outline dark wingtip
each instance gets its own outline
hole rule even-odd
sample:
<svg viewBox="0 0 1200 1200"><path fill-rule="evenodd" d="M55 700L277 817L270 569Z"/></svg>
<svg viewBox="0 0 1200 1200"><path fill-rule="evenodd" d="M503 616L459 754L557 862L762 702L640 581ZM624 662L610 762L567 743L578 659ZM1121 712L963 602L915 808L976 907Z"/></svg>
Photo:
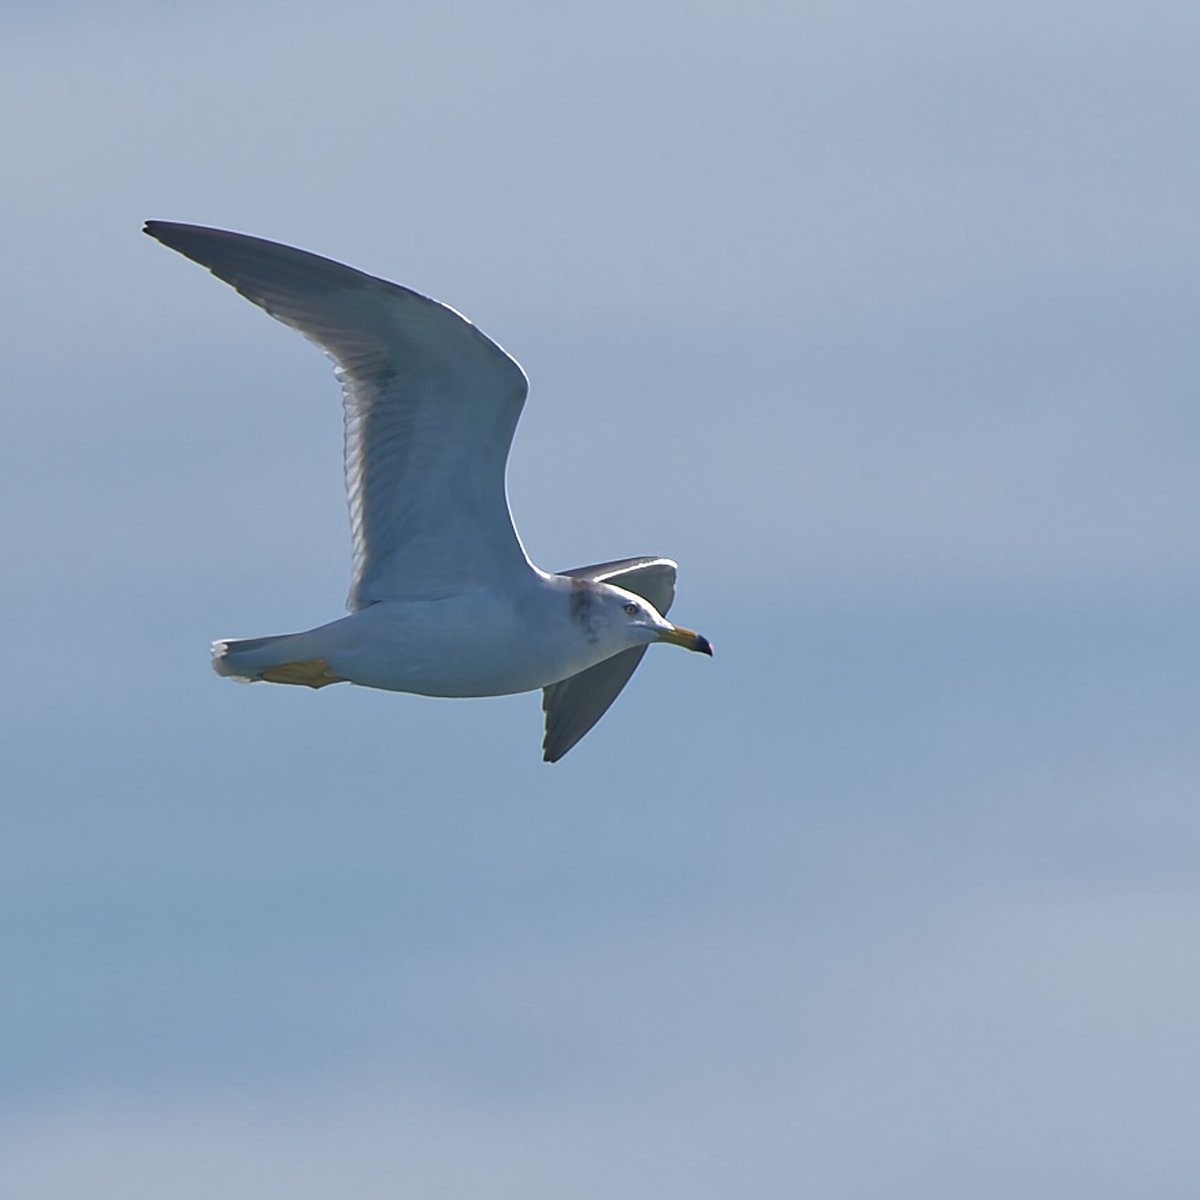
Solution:
<svg viewBox="0 0 1200 1200"><path fill-rule="evenodd" d="M697 635L697 643L694 648L696 651L704 653L713 657L713 648L711 643L707 638L702 635Z"/></svg>
<svg viewBox="0 0 1200 1200"><path fill-rule="evenodd" d="M175 222L149 219L144 222L142 231L170 248L178 248L178 243L190 234L215 232L204 227Z"/></svg>
<svg viewBox="0 0 1200 1200"><path fill-rule="evenodd" d="M175 223L150 219L144 222L142 232L158 241L169 248L176 248L175 241L172 237L172 231L179 228Z"/></svg>

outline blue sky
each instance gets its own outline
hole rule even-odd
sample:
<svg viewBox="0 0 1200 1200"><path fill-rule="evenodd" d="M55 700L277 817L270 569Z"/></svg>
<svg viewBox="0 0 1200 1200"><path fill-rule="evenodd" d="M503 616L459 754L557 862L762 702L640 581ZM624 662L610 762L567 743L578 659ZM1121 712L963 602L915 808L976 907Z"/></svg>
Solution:
<svg viewBox="0 0 1200 1200"><path fill-rule="evenodd" d="M720 4L391 6L351 0L340 5L50 6L5 20L6 404L0 407L0 608L9 637L0 719L2 761L0 1180L22 1198L613 1197L1186 1197L1195 1190L1200 1052L1200 703L1196 312L1200 15L1184 4ZM209 640L305 627L339 615L349 567L336 384L319 352L138 231L147 216L214 224L294 243L415 287L457 306L520 358L533 384L510 464L510 496L527 548L548 569L648 552L680 560L679 619L714 639L715 659L654 650L612 712L560 765L541 765L538 698L440 702L365 691L235 687L208 671Z"/></svg>

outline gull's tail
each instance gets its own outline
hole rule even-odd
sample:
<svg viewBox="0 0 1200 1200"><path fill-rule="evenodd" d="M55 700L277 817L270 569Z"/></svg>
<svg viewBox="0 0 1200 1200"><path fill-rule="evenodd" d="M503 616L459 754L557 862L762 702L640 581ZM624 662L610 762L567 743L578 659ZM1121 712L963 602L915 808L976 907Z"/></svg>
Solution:
<svg viewBox="0 0 1200 1200"><path fill-rule="evenodd" d="M243 682L263 681L301 685L317 688L345 680L332 672L325 658L312 656L311 635L303 633L246 639L227 639L214 642L212 648L212 667L217 674Z"/></svg>

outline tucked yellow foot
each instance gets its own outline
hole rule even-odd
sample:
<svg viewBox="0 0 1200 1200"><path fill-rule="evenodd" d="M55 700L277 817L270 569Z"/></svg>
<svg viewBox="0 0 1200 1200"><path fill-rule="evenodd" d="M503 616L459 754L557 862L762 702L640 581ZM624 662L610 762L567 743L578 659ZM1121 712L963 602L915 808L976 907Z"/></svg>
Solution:
<svg viewBox="0 0 1200 1200"><path fill-rule="evenodd" d="M275 683L301 685L315 688L346 681L332 672L326 660L319 658L311 660L282 664L264 669L261 675L262 680Z"/></svg>

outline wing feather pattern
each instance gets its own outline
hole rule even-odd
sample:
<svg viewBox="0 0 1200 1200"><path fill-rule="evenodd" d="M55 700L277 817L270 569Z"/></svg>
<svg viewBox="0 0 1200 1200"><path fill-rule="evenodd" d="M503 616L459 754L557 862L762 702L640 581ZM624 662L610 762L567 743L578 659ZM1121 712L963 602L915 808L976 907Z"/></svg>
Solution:
<svg viewBox="0 0 1200 1200"><path fill-rule="evenodd" d="M353 547L353 566L348 606L353 612L384 598L433 598L496 582L532 570L512 523L505 488L505 469L511 441L528 388L521 366L455 310L415 292L310 253L249 236L197 226L150 221L145 232L207 268L255 304L322 347L334 363L343 391L345 422L345 468Z"/></svg>
<svg viewBox="0 0 1200 1200"><path fill-rule="evenodd" d="M648 647L642 646L626 650L582 672L543 689L543 709L545 714L544 761L557 762L600 720L632 676ZM572 569L560 574L609 583L641 596L665 616L673 601L677 564L666 558L639 557Z"/></svg>

